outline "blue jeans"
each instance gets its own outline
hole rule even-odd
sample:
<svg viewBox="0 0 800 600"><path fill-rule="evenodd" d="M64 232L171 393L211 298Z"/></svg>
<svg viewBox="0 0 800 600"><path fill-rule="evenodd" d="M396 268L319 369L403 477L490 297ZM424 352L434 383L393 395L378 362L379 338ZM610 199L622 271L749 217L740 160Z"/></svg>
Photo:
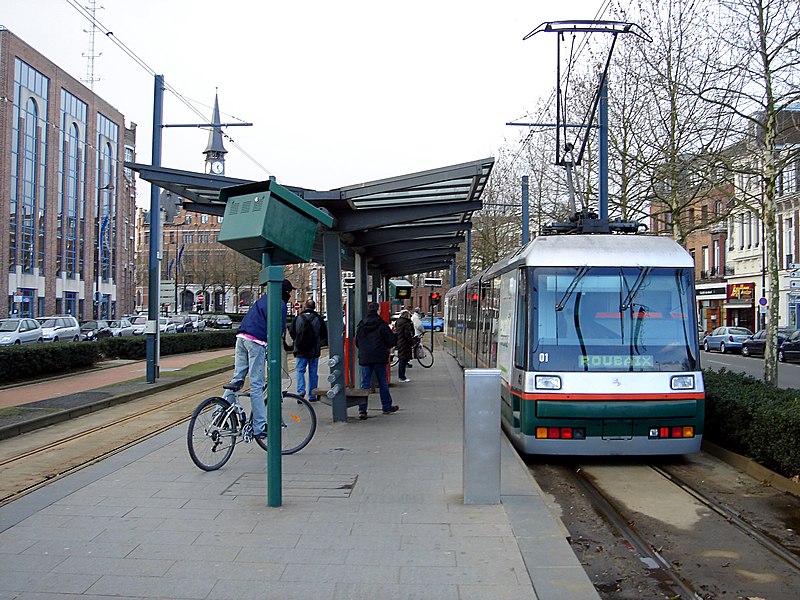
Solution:
<svg viewBox="0 0 800 600"><path fill-rule="evenodd" d="M386 364L361 365L362 382L361 380L361 389L370 389L373 372L375 375L378 383L382 408L385 411L390 409L392 405L392 400L386 378ZM367 401L359 404L359 412L366 412L367 408Z"/></svg>
<svg viewBox="0 0 800 600"><path fill-rule="evenodd" d="M253 341L237 337L234 356L235 360L233 376L230 383L242 387L245 379L249 372L250 396L254 435L259 435L266 432L266 413L264 395L265 375L266 347ZM234 392L226 390L224 397L231 403L234 399Z"/></svg>
<svg viewBox="0 0 800 600"><path fill-rule="evenodd" d="M308 370L308 396L310 400L312 390L318 387L318 358L312 358L296 357L297 394L302 397L306 397L305 376L306 370Z"/></svg>

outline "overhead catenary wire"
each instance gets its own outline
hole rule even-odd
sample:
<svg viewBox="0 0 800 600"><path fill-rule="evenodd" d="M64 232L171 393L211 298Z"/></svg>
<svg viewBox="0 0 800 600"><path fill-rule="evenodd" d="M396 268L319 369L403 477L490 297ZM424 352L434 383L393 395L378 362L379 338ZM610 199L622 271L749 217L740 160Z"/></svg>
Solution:
<svg viewBox="0 0 800 600"><path fill-rule="evenodd" d="M515 164L532 139L533 135L541 130L532 126L525 137L521 139L516 150L508 163L501 172L503 176L512 171ZM561 82L553 87L548 98L533 118L533 122L539 122L543 121L548 110L554 100L557 96L557 90ZM578 59L589 44L589 38L588 34L584 34L574 54L574 60ZM612 0L603 0L600 6L594 15L593 20L600 20L609 8ZM529 118L531 114L527 113L517 119ZM565 77L569 77L568 73Z"/></svg>
<svg viewBox="0 0 800 600"><path fill-rule="evenodd" d="M140 67L152 77L156 77L157 71L120 39L93 14L85 7L75 0L65 0L67 4L75 10L101 32ZM164 88L176 97L176 98L210 127L214 124L185 96L164 79ZM249 160L268 175L272 175L271 171L264 166L230 137L226 132L222 131L222 135Z"/></svg>

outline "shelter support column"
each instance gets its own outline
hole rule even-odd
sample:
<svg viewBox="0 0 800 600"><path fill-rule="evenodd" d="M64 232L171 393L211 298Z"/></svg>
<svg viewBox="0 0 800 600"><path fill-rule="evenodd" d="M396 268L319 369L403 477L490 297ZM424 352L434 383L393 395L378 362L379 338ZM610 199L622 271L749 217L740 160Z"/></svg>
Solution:
<svg viewBox="0 0 800 600"><path fill-rule="evenodd" d="M341 245L338 233L332 232L324 232L322 236L326 286L327 318L329 357L339 356L339 364L331 367L331 373L337 370L342 374L337 381L332 383L331 390L338 389L332 399L332 417L334 422L347 422L347 403L344 382L344 339L341 266Z"/></svg>

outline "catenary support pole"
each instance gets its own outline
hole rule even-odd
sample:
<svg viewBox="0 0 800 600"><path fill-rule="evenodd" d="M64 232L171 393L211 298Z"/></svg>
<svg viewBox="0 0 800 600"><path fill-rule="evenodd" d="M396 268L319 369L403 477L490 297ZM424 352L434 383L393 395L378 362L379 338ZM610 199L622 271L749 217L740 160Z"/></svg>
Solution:
<svg viewBox="0 0 800 600"><path fill-rule="evenodd" d="M602 78L599 99L599 208L598 215L600 219L608 219L608 88L606 76Z"/></svg>
<svg viewBox="0 0 800 600"><path fill-rule="evenodd" d="M148 262L148 319L146 331L146 383L154 383L159 375L158 353L159 343L160 250L161 232L160 194L158 186L151 184L149 257ZM154 87L153 125L152 142L152 166L159 167L161 163L164 75L156 75Z"/></svg>
<svg viewBox="0 0 800 600"><path fill-rule="evenodd" d="M529 177L525 174L522 178L522 244L523 246L527 244L530 238L529 229L529 223L530 219L529 212Z"/></svg>

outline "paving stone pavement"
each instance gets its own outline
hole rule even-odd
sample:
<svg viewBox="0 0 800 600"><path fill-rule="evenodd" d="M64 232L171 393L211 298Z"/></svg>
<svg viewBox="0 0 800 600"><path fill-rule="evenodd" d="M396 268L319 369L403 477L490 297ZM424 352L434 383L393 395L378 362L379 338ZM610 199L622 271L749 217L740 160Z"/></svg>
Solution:
<svg viewBox="0 0 800 600"><path fill-rule="evenodd" d="M0 600L84 599L333 599L574 600L599 598L566 540L564 528L548 508L540 490L508 442L501 436L501 504L464 505L462 485L463 380L460 369L448 356L438 352L433 369L413 368L410 383L393 385L392 394L401 411L383 416L377 394L370 397L370 418L360 422L353 407L347 423L333 423L328 405L316 403L320 426L308 447L282 460L282 506L267 507L266 455L256 444L238 444L230 461L221 470L206 473L193 466L186 449L186 425L181 425L0 508Z"/></svg>

